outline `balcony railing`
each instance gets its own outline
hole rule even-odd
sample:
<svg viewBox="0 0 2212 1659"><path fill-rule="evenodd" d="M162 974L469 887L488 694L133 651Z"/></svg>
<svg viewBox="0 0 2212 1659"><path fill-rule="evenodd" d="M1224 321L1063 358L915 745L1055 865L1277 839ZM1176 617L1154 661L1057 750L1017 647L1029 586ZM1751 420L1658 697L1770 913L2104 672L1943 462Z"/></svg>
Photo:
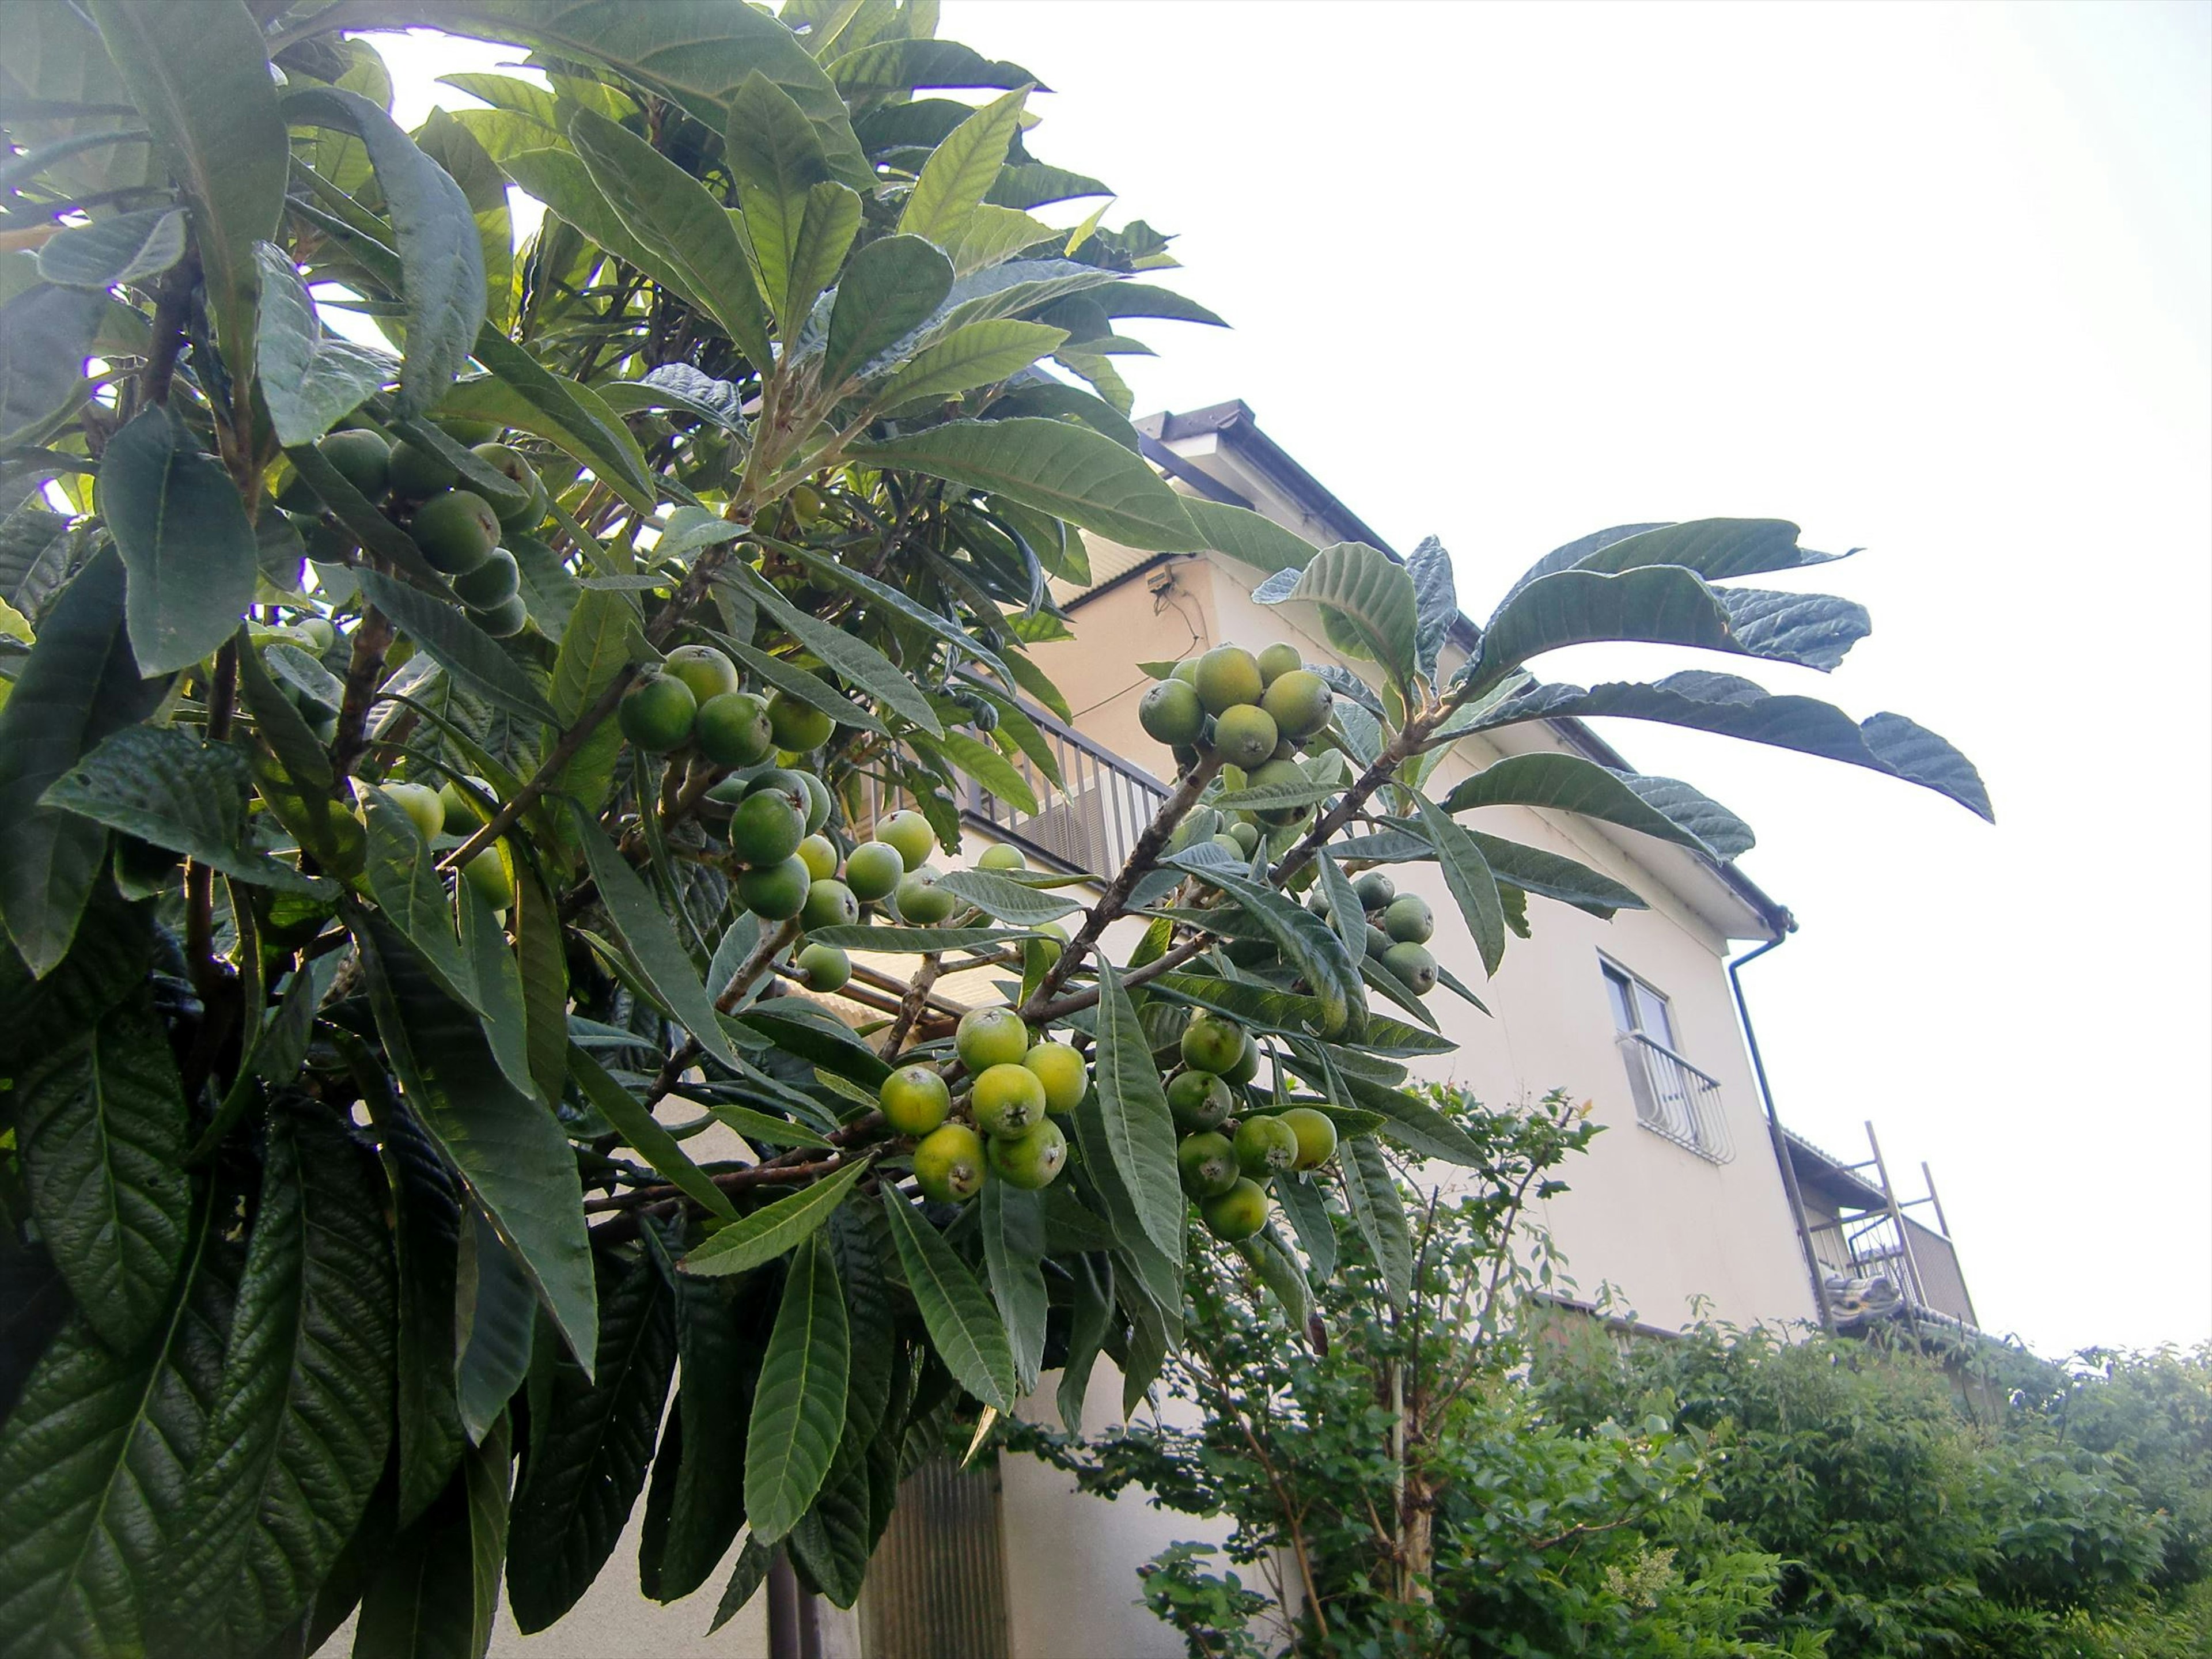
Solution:
<svg viewBox="0 0 2212 1659"><path fill-rule="evenodd" d="M1733 1160L1735 1154L1723 1109L1718 1081L1650 1036L1639 1032L1624 1032L1616 1038L1626 1062L1639 1121L1646 1127L1713 1163L1724 1164Z"/></svg>
<svg viewBox="0 0 2212 1659"><path fill-rule="evenodd" d="M1171 791L1168 786L1043 711L1024 705L1051 750L1065 787L1057 789L1027 756L1017 754L1011 761L1040 805L1039 811L1028 813L965 778L957 802L962 811L997 836L1066 870L1109 877L1122 866L1139 836ZM878 785L867 805L872 815L889 811L904 799L889 799Z"/></svg>

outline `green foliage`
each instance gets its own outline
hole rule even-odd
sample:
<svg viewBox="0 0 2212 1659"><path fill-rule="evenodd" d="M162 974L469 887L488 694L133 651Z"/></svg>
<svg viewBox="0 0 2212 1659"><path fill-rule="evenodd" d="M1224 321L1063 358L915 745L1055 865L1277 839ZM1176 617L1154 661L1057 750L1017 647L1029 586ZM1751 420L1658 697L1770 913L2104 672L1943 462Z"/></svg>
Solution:
<svg viewBox="0 0 2212 1659"><path fill-rule="evenodd" d="M0 1250L52 1310L6 1358L0 1654L313 1647L358 1605L361 1652L483 1651L500 1582L525 1629L555 1621L589 1588L643 1496L642 1583L673 1598L729 1570L725 1617L783 1550L806 1583L850 1604L909 1453L1018 1400L1055 1355L1114 1358L1137 1396L1182 1345L1191 1223L1161 1077L1201 1008L1237 1113L1326 1112L1310 1173L1261 1168L1212 1218L1241 1249L1203 1259L1303 1316L1316 1294L1426 1295L1436 1217L1405 1214L1385 1144L1475 1170L1471 1227L1517 1168L1492 1135L1407 1091L1405 1060L1452 1049L1410 975L1370 962L1353 878L1382 861L1437 860L1491 969L1536 891L1607 915L1638 898L1573 862L1459 826L1456 811L1529 799L1729 855L1749 834L1686 785L1569 769L1430 799L1419 787L1461 735L1583 701L1815 750L1987 805L1964 758L1919 727L1725 686L1540 688L1516 669L1529 650L1610 634L1830 665L1864 624L1845 601L1735 592L1725 579L1813 562L1787 525L1718 520L1589 537L1542 562L1485 636L1457 612L1449 554L1312 547L1252 511L1182 497L1145 459L1112 360L1124 319L1221 319L1137 275L1173 266L1160 233L1032 216L1104 187L1030 154L1029 71L933 38L936 8L585 0L96 0L21 8L0 62L9 167L0 356ZM1086 532L1146 550L1222 552L1388 679L1381 694L1334 662L1279 699L1291 748L1262 754L1273 713L1244 708L1249 778L1198 750L1121 872L939 871L971 787L1029 812L1062 787L1042 711L1068 712L1030 647L1071 635L1052 584L1090 581ZM975 1107L930 990L939 975L1016 969L1028 1035L1080 1046L1049 1134L973 1157ZM455 77L491 106L394 123L390 76L357 27L416 23L501 41L537 75ZM722 766L679 707L660 731L611 716L678 651L763 696L781 753ZM875 1109L892 1062L932 1066L959 1086L949 1142L926 1155ZM895 798L900 886L858 921L830 875ZM920 958L905 987L857 972L836 1003L799 993L808 946ZM804 825L810 859L751 868L736 814ZM1109 926L1143 909L1154 920L1127 963L1100 951ZM1605 1605L1676 1591L1649 1561ZM1631 1482L1665 1461L1641 1441L1602 1480ZM336 295L398 349L343 337ZM515 246L507 186L549 209ZM973 109L915 88L1002 94Z"/></svg>

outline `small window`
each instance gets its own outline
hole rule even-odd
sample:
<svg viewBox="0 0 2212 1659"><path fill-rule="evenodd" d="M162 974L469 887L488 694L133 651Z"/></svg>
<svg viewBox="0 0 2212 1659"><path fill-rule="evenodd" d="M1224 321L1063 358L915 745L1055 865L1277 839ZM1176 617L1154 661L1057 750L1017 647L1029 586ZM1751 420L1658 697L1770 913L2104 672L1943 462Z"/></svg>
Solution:
<svg viewBox="0 0 2212 1659"><path fill-rule="evenodd" d="M1715 1080L1682 1057L1667 997L1619 965L1601 958L1601 969L1638 1118L1643 1126L1714 1162L1727 1162L1732 1156Z"/></svg>

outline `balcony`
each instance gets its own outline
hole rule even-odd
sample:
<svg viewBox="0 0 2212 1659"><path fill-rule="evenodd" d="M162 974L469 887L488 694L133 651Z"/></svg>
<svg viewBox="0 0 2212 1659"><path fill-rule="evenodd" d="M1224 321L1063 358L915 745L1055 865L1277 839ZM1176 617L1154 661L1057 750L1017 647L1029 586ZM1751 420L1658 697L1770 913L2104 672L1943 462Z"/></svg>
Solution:
<svg viewBox="0 0 2212 1659"><path fill-rule="evenodd" d="M1735 1155L1722 1104L1718 1081L1641 1031L1628 1031L1615 1038L1626 1063L1641 1125L1717 1165L1731 1162Z"/></svg>
<svg viewBox="0 0 2212 1659"><path fill-rule="evenodd" d="M1026 813L963 777L957 804L965 817L1045 863L1068 872L1109 877L1122 866L1139 836L1170 793L1170 787L1043 711L1024 704L1023 708L1048 744L1065 786L1056 789L1033 761L1018 752L1011 762L1041 805L1038 812ZM866 815L870 819L901 804L904 794L889 799L880 785L872 785Z"/></svg>

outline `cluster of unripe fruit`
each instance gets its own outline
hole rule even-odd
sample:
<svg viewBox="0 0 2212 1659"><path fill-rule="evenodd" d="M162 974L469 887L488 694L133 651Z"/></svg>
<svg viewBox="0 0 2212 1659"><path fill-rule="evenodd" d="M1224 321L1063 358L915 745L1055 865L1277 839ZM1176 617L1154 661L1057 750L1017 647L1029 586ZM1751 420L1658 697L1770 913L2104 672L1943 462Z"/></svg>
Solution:
<svg viewBox="0 0 2212 1659"><path fill-rule="evenodd" d="M1228 1018L1202 1010L1194 1012L1180 1040L1181 1066L1167 1079L1167 1099L1179 1136L1177 1160L1183 1190L1194 1200L1209 1231L1225 1241L1243 1240L1260 1231L1267 1219L1267 1185L1279 1176L1319 1168L1335 1154L1337 1134L1334 1121L1312 1107L1293 1106L1276 1113L1244 1109L1245 1087L1257 1073L1259 1055L1251 1036Z"/></svg>
<svg viewBox="0 0 2212 1659"><path fill-rule="evenodd" d="M1355 878L1352 889L1367 918L1366 953L1416 996L1426 997L1437 982L1437 963L1426 946L1434 932L1432 907L1416 894L1398 894L1391 878L1382 871L1370 870ZM1309 908L1327 918L1327 902L1317 894L1308 901Z"/></svg>
<svg viewBox="0 0 2212 1659"><path fill-rule="evenodd" d="M403 439L395 444L366 426L333 431L316 445L320 456L362 496L379 504L405 529L427 562L445 576L480 627L498 638L517 635L528 622L517 561L499 542L503 531L533 531L547 517L550 499L541 478L520 453L496 441L475 444L471 453L514 486L498 505L463 484L459 468L445 456ZM303 479L280 495L279 504L298 512L319 506ZM338 526L319 525L307 538L310 556L323 556L325 536L345 536Z"/></svg>
<svg viewBox="0 0 2212 1659"><path fill-rule="evenodd" d="M913 1160L917 1185L932 1201L958 1204L974 1198L990 1177L1029 1191L1051 1185L1067 1161L1067 1137L1053 1118L1073 1113L1090 1085L1087 1066L1076 1048L1058 1041L1034 1038L1024 1021L1009 1007L969 1009L957 1024L954 1043L964 1087L957 1106L952 1086L935 1066L917 1062L894 1070L878 1089L878 1106L893 1133L915 1139Z"/></svg>
<svg viewBox="0 0 2212 1659"><path fill-rule="evenodd" d="M1306 781L1294 758L1306 743L1323 732L1333 715L1333 693L1322 677L1304 667L1297 647L1278 641L1255 655L1239 646L1224 645L1176 664L1170 676L1149 690L1139 706L1139 720L1148 735L1171 746L1179 765L1187 770L1206 750L1243 773L1245 788ZM1306 808L1261 815L1264 823L1293 823Z"/></svg>

